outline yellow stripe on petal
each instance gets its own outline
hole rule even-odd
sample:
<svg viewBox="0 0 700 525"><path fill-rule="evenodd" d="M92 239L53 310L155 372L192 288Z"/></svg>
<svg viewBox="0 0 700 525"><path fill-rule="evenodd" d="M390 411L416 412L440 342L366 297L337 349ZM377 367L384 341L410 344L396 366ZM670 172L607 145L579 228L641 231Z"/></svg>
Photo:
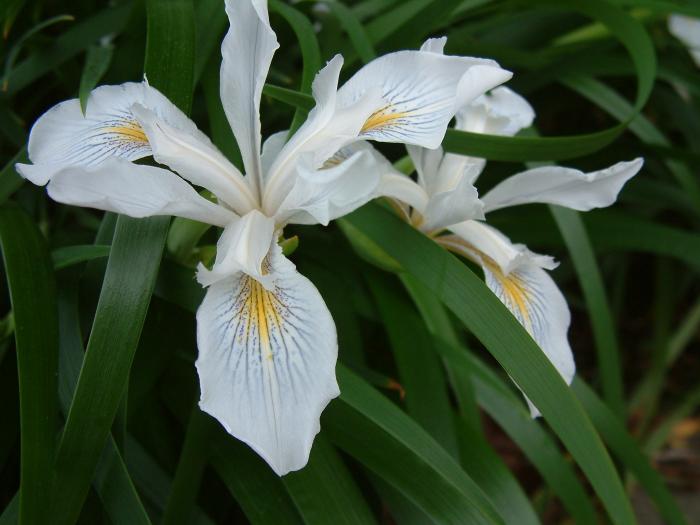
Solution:
<svg viewBox="0 0 700 525"><path fill-rule="evenodd" d="M128 142L135 142L143 144L148 144L148 139L142 127L136 122L129 122L127 121L120 125L110 126L102 129L105 133L114 133Z"/></svg>
<svg viewBox="0 0 700 525"><path fill-rule="evenodd" d="M243 311L248 314L248 323L246 334L247 338L259 338L260 346L264 358L270 360L274 359L270 337L271 329L281 330L283 321L278 309L281 305L277 297L271 292L265 289L262 284L250 277L245 277L246 282L242 287L243 293L247 294L244 304Z"/></svg>
<svg viewBox="0 0 700 525"><path fill-rule="evenodd" d="M518 317L521 319L526 329L530 332L532 326L529 309L530 297L529 291L526 284L515 271L505 275L495 263L482 254L484 262L488 269L498 281L502 288L506 306L520 314Z"/></svg>
<svg viewBox="0 0 700 525"><path fill-rule="evenodd" d="M389 126L397 124L397 121L406 117L409 116L409 113L392 110L392 106L386 106L373 113L366 121L361 129L361 133L377 130Z"/></svg>

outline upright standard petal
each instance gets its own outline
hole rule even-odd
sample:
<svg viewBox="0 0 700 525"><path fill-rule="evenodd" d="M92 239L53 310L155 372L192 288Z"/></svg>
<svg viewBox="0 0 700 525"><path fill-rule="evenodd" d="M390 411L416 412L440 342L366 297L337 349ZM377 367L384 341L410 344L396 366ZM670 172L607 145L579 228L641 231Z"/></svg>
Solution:
<svg viewBox="0 0 700 525"><path fill-rule="evenodd" d="M241 272L245 273L255 279L266 287L270 286L270 277L264 262L274 237L275 227L275 221L256 210L252 210L241 218L227 225L217 244L217 255L211 271L200 264L197 274L197 280L205 287Z"/></svg>
<svg viewBox="0 0 700 525"><path fill-rule="evenodd" d="M319 168L341 148L356 139L364 122L376 106L379 96L377 90L370 90L352 104L342 108L338 107L336 92L338 79L343 62L341 55L335 55L316 76L311 89L317 105L310 112L306 121L281 149L272 163L266 176L263 206L267 213L274 213L291 190L296 180L296 167L299 159L302 155L313 168Z"/></svg>
<svg viewBox="0 0 700 525"><path fill-rule="evenodd" d="M567 384L572 382L575 372L575 364L567 334L570 323L570 312L564 297L545 269L550 269L555 266L549 257L534 254L521 245L514 245L502 234L496 230L470 220L465 228L450 228L465 235L450 236L439 238L439 242L451 250L468 258L481 265L487 285L528 332L539 346ZM539 416L539 410L526 398L533 417ZM504 258L504 253L508 253L509 257Z"/></svg>
<svg viewBox="0 0 700 525"><path fill-rule="evenodd" d="M644 160L639 158L632 161L621 162L602 170L586 173L575 169L552 166L539 167L511 176L496 186L483 197L487 212L506 207L530 203L546 203L559 205L582 211L608 206L615 202L618 194L626 182L640 171Z"/></svg>
<svg viewBox="0 0 700 525"><path fill-rule="evenodd" d="M139 105L136 105L131 109L147 135L155 160L170 167L184 178L194 184L208 189L220 200L224 202L238 214L243 215L257 206L257 202L246 181L238 170L211 142L204 134L193 134L169 125L160 119L151 111Z"/></svg>
<svg viewBox="0 0 700 525"><path fill-rule="evenodd" d="M236 215L222 206L217 205L200 196L189 184L172 172L160 168L134 164L121 158L112 158L97 166L87 167L67 167L55 174L47 187L49 196L60 203L87 207L124 214L137 218L159 215L174 215L218 226L224 226L236 219Z"/></svg>
<svg viewBox="0 0 700 525"><path fill-rule="evenodd" d="M360 137L385 142L397 142L435 148L441 143L449 123L459 108L490 89L506 81L511 77L511 73L500 68L496 62L489 60L455 56L447 56L431 51L400 51L379 57L366 65L341 87L338 93L339 105L344 106L351 104L370 89L379 89L383 99L363 125ZM436 44L428 47L437 49L441 46Z"/></svg>
<svg viewBox="0 0 700 525"><path fill-rule="evenodd" d="M270 28L266 0L226 0L225 4L230 26L222 44L222 62L220 78L220 87L222 104L240 149L246 173L250 177L255 195L261 191L262 172L260 159L261 131L259 111L262 90L274 53L279 46L274 31Z"/></svg>
<svg viewBox="0 0 700 525"><path fill-rule="evenodd" d="M29 157L33 164L17 164L18 172L37 186L46 184L56 172L67 166L95 166L110 158L117 157L132 161L151 155L151 147L142 127L131 111L133 104L139 104L149 109L171 126L196 134L201 134L190 120L160 92L143 82L99 87L91 92L84 116L77 98L59 103L41 116L32 127L28 147Z"/></svg>
<svg viewBox="0 0 700 525"><path fill-rule="evenodd" d="M201 392L200 407L218 420L229 433L250 445L280 476L306 466L314 438L320 429L320 415L329 402L339 394L335 373L337 354L337 337L333 320L319 293L310 281L297 272L293 264L283 256L276 243L270 250L268 269L273 285L268 289L246 274L240 273L218 282L210 287L197 313L197 332L199 355L196 364L200 379Z"/></svg>

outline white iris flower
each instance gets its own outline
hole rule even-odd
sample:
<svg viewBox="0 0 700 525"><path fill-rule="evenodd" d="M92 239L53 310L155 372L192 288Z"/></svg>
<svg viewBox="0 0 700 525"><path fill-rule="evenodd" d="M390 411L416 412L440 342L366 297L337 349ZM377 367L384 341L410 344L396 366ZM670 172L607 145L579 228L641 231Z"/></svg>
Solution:
<svg viewBox="0 0 700 525"><path fill-rule="evenodd" d="M553 166L530 169L507 178L479 199L474 183L485 167L485 160L414 146L407 146L417 172L417 182L397 172L385 160L383 178L377 191L379 195L393 198L405 219L446 248L471 260L482 267L487 285L509 309L535 340L566 382L570 385L575 373L575 365L567 335L570 322L569 308L561 292L546 271L558 265L551 257L533 253L521 244L514 244L503 234L485 222L485 214L502 208L530 203L550 203L582 211L612 205L624 184L642 168L643 159L618 163L603 170L587 173L575 169ZM532 123L535 113L526 100L505 87L499 87L469 104L456 115L456 128L465 131L512 136ZM533 417L539 415L537 409L528 401ZM425 45L439 46L440 40ZM442 47L433 47L433 51L439 52Z"/></svg>
<svg viewBox="0 0 700 525"><path fill-rule="evenodd" d="M200 267L196 277L209 290L197 312L198 370L201 389L200 407L220 421L229 433L249 444L280 475L305 466L323 409L339 392L335 376L337 340L334 322L318 291L283 254L276 241L286 224L324 224L355 209L373 197L379 182L378 155L370 148L345 149L349 144L368 139L437 148L456 110L512 76L491 60L444 55L427 51L399 51L369 62L338 90L342 56L335 56L317 76L312 86L316 105L301 128L287 141L287 131L270 136L261 149L260 101L263 85L278 43L269 23L266 3L261 0L226 0L230 29L222 44L221 100L243 158L244 176L181 111L145 82L99 87L91 93L85 116L77 100L62 102L45 113L32 128L29 144L30 165L17 165L18 171L33 183L47 186L48 193L55 201L136 216L175 215L223 227L213 268ZM168 169L132 163L149 155ZM199 195L192 185L205 188L217 198L214 203Z"/></svg>

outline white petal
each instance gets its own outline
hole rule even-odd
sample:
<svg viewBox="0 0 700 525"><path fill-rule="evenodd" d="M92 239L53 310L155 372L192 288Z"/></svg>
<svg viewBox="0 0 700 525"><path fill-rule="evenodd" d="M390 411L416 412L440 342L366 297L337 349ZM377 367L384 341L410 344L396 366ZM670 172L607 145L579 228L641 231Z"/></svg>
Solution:
<svg viewBox="0 0 700 525"><path fill-rule="evenodd" d="M271 135L263 142L261 158L261 162L264 181L268 176L272 165L279 155L279 154L287 141L289 130L282 130Z"/></svg>
<svg viewBox="0 0 700 525"><path fill-rule="evenodd" d="M274 32L269 25L266 0L226 0L225 5L230 24L230 28L222 44L222 62L220 80L220 87L222 104L240 149L246 173L250 178L256 194L260 189L256 186L262 179L260 160L261 133L259 111L262 89L275 51L279 46Z"/></svg>
<svg viewBox="0 0 700 525"><path fill-rule="evenodd" d="M432 195L424 213L424 222L421 226L422 230L429 231L438 230L467 220L484 218L484 205L479 199L477 190L466 178L462 178L455 188Z"/></svg>
<svg viewBox="0 0 700 525"><path fill-rule="evenodd" d="M397 142L435 148L442 142L447 126L458 109L483 93L509 79L512 73L499 68L496 62L489 60L444 55L427 51L400 51L377 58L360 69L338 92L339 104L343 106L351 104L370 89L380 89L383 100L363 125L360 137L387 142Z"/></svg>
<svg viewBox="0 0 700 525"><path fill-rule="evenodd" d="M381 178L375 193L377 197L390 197L409 205L423 215L428 204L429 198L424 189L409 177L400 173L385 173Z"/></svg>
<svg viewBox="0 0 700 525"><path fill-rule="evenodd" d="M430 149L418 146L411 145L407 145L407 150L415 168L418 176L418 182L429 194L434 192L440 167L444 154L441 147Z"/></svg>
<svg viewBox="0 0 700 525"><path fill-rule="evenodd" d="M700 48L700 19L688 16L677 14L671 14L668 19L668 28L670 33L684 43L687 47L696 49Z"/></svg>
<svg viewBox="0 0 700 525"><path fill-rule="evenodd" d="M194 184L208 189L238 213L242 215L258 205L246 181L235 166L202 134L196 135L174 128L158 118L153 112L139 105L135 105L132 110L147 135L155 160L170 167L184 178Z"/></svg>
<svg viewBox="0 0 700 525"><path fill-rule="evenodd" d="M565 298L547 272L534 263L524 263L505 276L495 265L483 264L486 284L507 307L528 332L539 346L567 384L571 384L576 370L574 359L567 335L570 322L570 313ZM526 398L533 418L539 416L537 408Z"/></svg>
<svg viewBox="0 0 700 525"><path fill-rule="evenodd" d="M510 136L517 134L521 129L529 127L533 122L535 115L534 111L526 99L506 87L499 87L479 97L461 109L456 116L456 129L477 133Z"/></svg>
<svg viewBox="0 0 700 525"><path fill-rule="evenodd" d="M265 210L271 214L276 211L293 186L295 178L295 169L300 155L311 156L310 162L315 168L319 167L338 150L356 138L363 124L379 101L379 94L375 91L371 91L347 107L338 108L336 93L338 79L343 62L341 55L335 55L316 76L312 86L312 90L316 105L310 112L306 121L284 146L271 166L267 175L265 192L263 200Z"/></svg>
<svg viewBox="0 0 700 525"><path fill-rule="evenodd" d="M438 242L452 250L465 256L482 266L487 285L529 333L555 367L566 383L570 384L575 373L575 365L567 334L570 323L570 314L568 306L558 287L544 269L552 269L555 265L550 257L534 254L521 245L513 245L509 239L495 229L473 221L468 221L453 231L460 231L466 236L458 238L451 236L438 238ZM539 416L539 410L526 398L533 417ZM502 260L507 260L506 266L501 266Z"/></svg>
<svg viewBox="0 0 700 525"><path fill-rule="evenodd" d="M522 244L514 244L498 230L484 223L473 220L469 220L462 223L452 225L448 228L457 236L439 237L440 242L447 245L466 248L468 252L484 254L496 264L505 275L509 273L526 261L535 261L538 266L548 269L556 268L557 264L551 257L533 253Z"/></svg>
<svg viewBox="0 0 700 525"><path fill-rule="evenodd" d="M438 38L431 38L426 40L421 47L420 50L421 51L431 52L439 54L444 54L444 47L448 38L443 36Z"/></svg>
<svg viewBox="0 0 700 525"><path fill-rule="evenodd" d="M381 159L377 158L372 149L359 147L348 153L347 159L338 159L319 169L314 168L313 159L309 156L303 156L299 159L294 186L282 203L276 215L279 223L314 224L318 223L326 225L332 220L351 212L375 197L381 174Z"/></svg>
<svg viewBox="0 0 700 525"><path fill-rule="evenodd" d="M118 157L133 161L151 155L151 148L142 127L131 112L133 104L140 104L154 112L158 117L174 127L194 133L199 133L195 126L184 114L156 89L144 82L98 87L89 96L86 114L82 113L78 99L73 99L57 104L41 116L32 127L28 148L29 157L33 165L17 165L20 174L35 184L45 185L57 171L67 166L94 166L112 157Z"/></svg>
<svg viewBox="0 0 700 525"><path fill-rule="evenodd" d="M270 278L263 262L274 239L275 221L256 210L252 210L238 220L227 225L217 244L217 253L213 268L209 270L200 264L197 274L197 280L204 286L208 286L238 273L243 272L268 287Z"/></svg>
<svg viewBox="0 0 700 525"><path fill-rule="evenodd" d="M210 286L197 314L197 332L199 355L196 364L200 379L201 392L200 407L219 421L229 433L250 445L280 476L303 467L307 462L314 438L320 429L320 415L329 402L340 394L334 374L337 355L337 337L333 320L319 293L310 281L297 272L293 264L283 257L279 248L274 245L270 257L270 272L272 287L268 290L249 276L240 273Z"/></svg>
<svg viewBox="0 0 700 525"><path fill-rule="evenodd" d="M138 218L159 215L173 215L183 217L218 226L223 226L236 219L236 215L223 207L215 204L202 197L186 182L175 174L164 169L142 165L137 165L121 158L112 158L97 166L87 167L74 166L65 168L54 175L47 187L49 196L59 202L119 213Z"/></svg>
<svg viewBox="0 0 700 525"><path fill-rule="evenodd" d="M531 203L546 203L559 205L582 211L608 206L614 203L623 185L631 178L638 173L643 164L643 159L639 158L628 162L621 162L602 170L586 173L575 169L552 166L539 167L511 176L496 186L483 197L487 212L510 206Z"/></svg>

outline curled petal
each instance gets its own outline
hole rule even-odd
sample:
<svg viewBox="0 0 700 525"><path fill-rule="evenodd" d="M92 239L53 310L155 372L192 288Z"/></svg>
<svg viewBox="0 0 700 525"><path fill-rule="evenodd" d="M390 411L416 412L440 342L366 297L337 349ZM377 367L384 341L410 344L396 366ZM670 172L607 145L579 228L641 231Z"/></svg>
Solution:
<svg viewBox="0 0 700 525"><path fill-rule="evenodd" d="M209 286L221 280L241 272L248 275L267 286L270 281L269 273L264 263L274 236L275 224L274 220L265 216L257 210L253 210L239 219L227 225L217 244L217 253L213 268L209 270L200 264L197 275L197 280L204 286Z"/></svg>
<svg viewBox="0 0 700 525"><path fill-rule="evenodd" d="M539 167L511 176L496 186L483 197L487 212L506 207L530 203L546 203L559 205L582 211L608 206L615 202L618 194L626 182L640 171L644 160L639 158L628 162L621 162L602 170L586 173L575 169L552 166Z"/></svg>
<svg viewBox="0 0 700 525"><path fill-rule="evenodd" d="M258 193L262 177L260 161L261 137L259 111L262 90L274 53L279 46L274 31L270 28L266 0L226 0L225 5L230 25L230 28L222 44L222 63L220 77L221 102L240 149L246 173L251 179L254 189L254 193Z"/></svg>
<svg viewBox="0 0 700 525"><path fill-rule="evenodd" d="M99 87L92 91L89 97L86 113L82 113L78 99L64 101L51 108L38 119L31 130L28 147L29 157L33 164L18 164L17 169L21 175L37 185L45 185L56 172L67 166L96 166L108 159L116 157L132 161L151 155L151 147L145 132L131 110L133 104L139 104L149 109L161 119L176 128L202 136L193 123L160 92L143 82Z"/></svg>
<svg viewBox="0 0 700 525"><path fill-rule="evenodd" d="M222 206L217 205L200 196L189 184L172 172L160 168L133 164L123 159L113 158L97 166L89 167L67 167L55 174L47 187L48 195L58 202L120 213L136 218L160 215L172 215L191 219L212 225L223 226L236 219L236 215Z"/></svg>
<svg viewBox="0 0 700 525"><path fill-rule="evenodd" d="M512 136L531 125L535 116L534 110L524 98L508 88L501 86L477 98L461 109L456 116L456 129L477 133Z"/></svg>
<svg viewBox="0 0 700 525"><path fill-rule="evenodd" d="M514 244L498 230L482 222L471 220L452 225L448 228L456 235L438 238L441 242L446 243L468 253L482 254L492 260L505 276L527 261L533 261L542 268L551 269L556 268L557 264L551 257L533 253L522 244Z"/></svg>
<svg viewBox="0 0 700 525"><path fill-rule="evenodd" d="M483 93L509 79L512 74L500 68L496 62L489 60L444 55L431 51L400 51L379 57L366 65L341 87L338 93L339 104L343 107L354 102L370 89L379 89L382 96L382 102L376 106L362 127L360 137L385 142L397 142L435 148L441 143L450 121L458 109ZM440 46L434 42L427 46L431 49L436 49Z"/></svg>
<svg viewBox="0 0 700 525"><path fill-rule="evenodd" d="M250 445L280 476L303 467L307 462L314 438L320 429L320 415L329 402L339 394L335 373L337 354L337 335L331 315L317 290L310 281L296 271L294 265L281 254L281 250L276 245L270 250L269 269L272 284L268 289L247 274L239 273L211 285L197 313L197 333L199 356L196 363L201 385L200 407L218 420L229 433Z"/></svg>

